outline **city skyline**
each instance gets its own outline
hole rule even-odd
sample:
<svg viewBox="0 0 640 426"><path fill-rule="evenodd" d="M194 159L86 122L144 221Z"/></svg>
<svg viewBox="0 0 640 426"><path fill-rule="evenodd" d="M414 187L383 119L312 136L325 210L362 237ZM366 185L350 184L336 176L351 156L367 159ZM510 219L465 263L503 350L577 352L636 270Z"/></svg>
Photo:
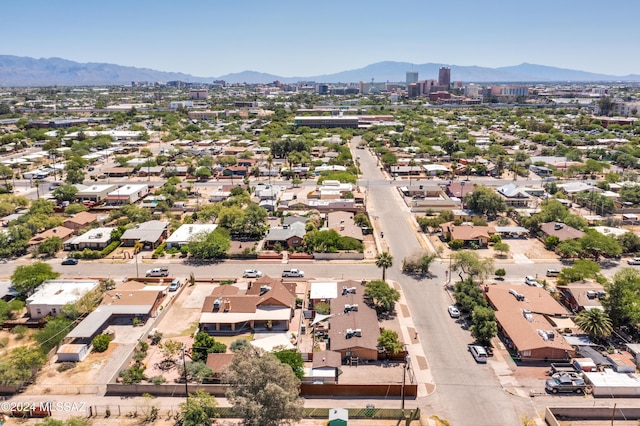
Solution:
<svg viewBox="0 0 640 426"><path fill-rule="evenodd" d="M417 0L407 0L394 10L380 1L338 3L332 0L316 5L285 0L269 4L257 1L210 3L188 0L179 4L166 0L129 2L117 0L104 4L74 0L62 0L54 3L37 0L29 2L10 1L3 3L6 19L0 34L7 42L1 54L41 58L58 57L74 61L108 63L173 72L182 72L201 77L213 77L250 70L290 77L333 73L358 68L380 61L495 67L518 65L523 62L621 76L640 73L640 64L634 52L633 18L640 9L640 5L617 0L607 3L607 10L572 0L562 2L540 1L533 5L502 3L495 0L479 3L468 0L457 0L438 12L433 6L421 13L426 6ZM608 10L625 11L607 20Z"/></svg>

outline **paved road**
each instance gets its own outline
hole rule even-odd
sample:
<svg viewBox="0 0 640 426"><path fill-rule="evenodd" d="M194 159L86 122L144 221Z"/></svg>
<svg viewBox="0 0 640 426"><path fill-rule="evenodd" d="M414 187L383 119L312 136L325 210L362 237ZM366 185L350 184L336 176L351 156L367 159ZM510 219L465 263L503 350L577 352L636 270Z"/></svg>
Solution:
<svg viewBox="0 0 640 426"><path fill-rule="evenodd" d="M388 272L388 277L400 283L407 300L436 384L436 392L418 403L428 412L432 412L448 420L453 425L473 424L490 426L519 424L522 414L534 415L535 411L529 400L511 395L504 391L493 371L488 365L477 365L467 350L467 344L472 342L469 332L460 323L454 321L447 315L446 306L452 303L447 292L443 288L445 264L440 263L433 265L433 271L437 278L418 281L402 274L400 269L403 258L422 249L409 222L410 214L393 185L383 184L384 178L373 156L366 150L358 150L364 185L370 187L369 200L376 223L384 233L384 240L394 258L394 265ZM355 137L351 146L356 146L360 140Z"/></svg>

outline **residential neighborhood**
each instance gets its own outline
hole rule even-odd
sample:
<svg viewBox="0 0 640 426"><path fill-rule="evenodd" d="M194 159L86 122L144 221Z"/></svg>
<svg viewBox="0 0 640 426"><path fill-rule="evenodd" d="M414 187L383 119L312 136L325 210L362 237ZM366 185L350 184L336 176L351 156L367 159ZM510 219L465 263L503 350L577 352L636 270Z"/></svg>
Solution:
<svg viewBox="0 0 640 426"><path fill-rule="evenodd" d="M352 85L314 84L137 83L126 87L55 88L11 88L0 93L0 104L6 105L0 120L0 324L0 395L10 402L85 395L92 401L81 417L125 419L149 394L163 401L158 415L180 418L183 402L208 395L218 400L221 417L238 418L231 401L244 369L267 361L274 376L286 378L296 408L338 410L366 408L389 421L400 413L416 424L471 424L472 408L490 403L511 409L488 410L482 424L515 424L524 416L547 424L567 399L571 406L634 407L640 394L640 333L637 306L640 301L640 243L639 128L637 113L621 106L636 102L638 88L615 84L453 85L443 67L442 80ZM303 418L294 406L290 418Z"/></svg>

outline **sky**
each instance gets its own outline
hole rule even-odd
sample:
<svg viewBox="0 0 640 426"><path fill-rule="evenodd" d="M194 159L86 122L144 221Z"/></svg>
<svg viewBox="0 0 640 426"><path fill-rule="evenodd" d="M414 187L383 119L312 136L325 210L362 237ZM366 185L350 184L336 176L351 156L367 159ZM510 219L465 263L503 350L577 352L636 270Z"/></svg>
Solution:
<svg viewBox="0 0 640 426"><path fill-rule="evenodd" d="M213 77L250 70L288 77L320 75L360 68L380 61L495 67L517 65L523 62L614 75L640 74L640 50L636 31L640 2L632 0L444 0L439 1L413 0L398 1L362 0L172 0L2 0L2 14L0 54L41 58L57 57L79 62L99 62L189 74L199 77Z"/></svg>

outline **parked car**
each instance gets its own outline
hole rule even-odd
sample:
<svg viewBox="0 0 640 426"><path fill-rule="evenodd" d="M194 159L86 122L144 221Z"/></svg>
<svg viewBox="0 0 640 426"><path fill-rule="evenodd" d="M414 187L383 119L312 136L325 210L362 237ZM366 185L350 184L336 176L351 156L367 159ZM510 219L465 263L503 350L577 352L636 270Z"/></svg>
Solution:
<svg viewBox="0 0 640 426"><path fill-rule="evenodd" d="M291 269L289 270L284 270L282 273L282 277L304 277L304 271L297 269Z"/></svg>
<svg viewBox="0 0 640 426"><path fill-rule="evenodd" d="M154 268L146 271L146 277L167 277L168 275L168 268L164 267L159 267L161 268Z"/></svg>
<svg viewBox="0 0 640 426"><path fill-rule="evenodd" d="M532 276L526 276L525 279L525 284L529 286L540 286L540 285L537 280L537 279Z"/></svg>
<svg viewBox="0 0 640 426"><path fill-rule="evenodd" d="M556 269L548 269L546 272L546 276L549 277L556 277L560 275L560 271Z"/></svg>
<svg viewBox="0 0 640 426"><path fill-rule="evenodd" d="M545 385L546 390L554 394L561 393L574 393L581 394L585 393L587 387L584 379L580 378L576 378L571 375L565 374L560 375L546 380Z"/></svg>
<svg viewBox="0 0 640 426"><path fill-rule="evenodd" d="M176 291L181 287L181 281L178 279L174 279L170 284L168 290L169 291L171 292Z"/></svg>
<svg viewBox="0 0 640 426"><path fill-rule="evenodd" d="M94 171L95 169L95 167L91 166L89 166L88 169L88 171Z"/></svg>
<svg viewBox="0 0 640 426"><path fill-rule="evenodd" d="M469 345L469 350L477 363L486 363L487 361L488 355L484 347L477 345Z"/></svg>
<svg viewBox="0 0 640 426"><path fill-rule="evenodd" d="M640 265L640 258L638 257L635 258L629 259L628 258L627 263L630 265Z"/></svg>
<svg viewBox="0 0 640 426"><path fill-rule="evenodd" d="M263 276L263 274L261 271L254 269L248 269L243 271L243 278L258 278Z"/></svg>
<svg viewBox="0 0 640 426"><path fill-rule="evenodd" d="M459 318L460 316L460 312L456 306L452 305L451 305L449 306L448 307L448 312L451 318Z"/></svg>
<svg viewBox="0 0 640 426"><path fill-rule="evenodd" d="M61 264L64 265L77 265L78 263L78 259L74 258L67 258L63 260Z"/></svg>

